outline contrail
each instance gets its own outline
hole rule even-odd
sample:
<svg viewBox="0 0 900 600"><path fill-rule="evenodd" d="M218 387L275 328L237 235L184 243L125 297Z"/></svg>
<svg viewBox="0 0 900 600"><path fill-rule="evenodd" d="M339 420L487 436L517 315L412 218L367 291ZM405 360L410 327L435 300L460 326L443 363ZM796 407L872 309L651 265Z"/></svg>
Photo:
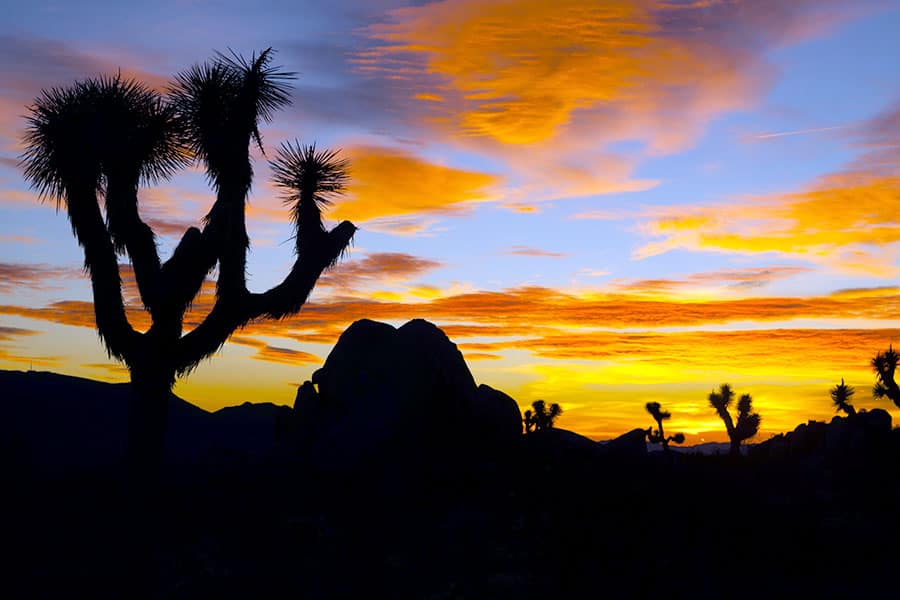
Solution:
<svg viewBox="0 0 900 600"><path fill-rule="evenodd" d="M846 126L843 125L839 126L835 126L819 128L800 130L755 135L755 139L765 139L797 135L822 132L840 129L844 128Z"/></svg>

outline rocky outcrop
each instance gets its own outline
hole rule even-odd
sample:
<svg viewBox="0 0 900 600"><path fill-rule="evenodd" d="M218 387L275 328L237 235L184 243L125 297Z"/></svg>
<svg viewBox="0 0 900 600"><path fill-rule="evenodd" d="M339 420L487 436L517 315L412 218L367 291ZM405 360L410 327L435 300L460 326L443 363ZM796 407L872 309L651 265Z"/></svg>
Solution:
<svg viewBox="0 0 900 600"><path fill-rule="evenodd" d="M527 448L531 453L538 455L549 462L554 462L568 461L580 459L591 460L603 455L604 451L603 446L591 439L571 431L555 428L549 428L536 431L528 434L524 437Z"/></svg>
<svg viewBox="0 0 900 600"><path fill-rule="evenodd" d="M492 440L496 443L507 444L517 442L523 433L522 416L518 405L514 399L503 392L495 389L485 384L481 384L477 389L477 394L472 412L473 425L480 438Z"/></svg>
<svg viewBox="0 0 900 600"><path fill-rule="evenodd" d="M851 458L881 451L889 442L892 424L892 419L889 413L881 409L874 409L869 411L861 411L852 416L844 417L837 416L827 423L812 420L800 425L791 432L778 435L755 446L750 452L751 456L763 458Z"/></svg>
<svg viewBox="0 0 900 600"><path fill-rule="evenodd" d="M603 444L604 452L611 456L629 459L645 457L648 453L646 440L647 430L643 429L637 428Z"/></svg>
<svg viewBox="0 0 900 600"><path fill-rule="evenodd" d="M391 460L404 460L410 454L425 456L464 444L467 448L515 442L521 434L521 418L518 407L512 398L487 386L478 387L459 350L439 328L418 318L396 329L388 324L365 320L356 321L342 334L323 366L299 389L295 407L298 429L305 438L299 442L313 466L329 469L360 469L386 453L391 454Z"/></svg>

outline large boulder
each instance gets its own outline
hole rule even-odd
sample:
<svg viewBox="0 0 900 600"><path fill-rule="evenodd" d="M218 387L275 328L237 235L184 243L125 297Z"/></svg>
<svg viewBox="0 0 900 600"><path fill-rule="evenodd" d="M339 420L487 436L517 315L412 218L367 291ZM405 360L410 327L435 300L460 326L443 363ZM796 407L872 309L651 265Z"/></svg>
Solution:
<svg viewBox="0 0 900 600"><path fill-rule="evenodd" d="M490 387L480 391L459 350L439 328L418 318L398 328L366 319L355 322L343 333L322 367L313 374L312 381L300 388L295 408L300 427L308 438L299 445L305 448L313 465L327 469L360 468L390 453L390 460L422 459L460 444L475 446L487 439L510 439L521 432L521 418L514 400Z"/></svg>
<svg viewBox="0 0 900 600"><path fill-rule="evenodd" d="M818 421L810 420L805 424L800 424L792 433L787 436L791 455L798 456L809 456L815 454L821 454L824 450L827 425Z"/></svg>
<svg viewBox="0 0 900 600"><path fill-rule="evenodd" d="M523 431L523 425L520 409L515 400L503 392L495 389L485 384L481 384L477 389L477 394L472 412L472 424L480 438L494 444L507 444L514 443L521 438Z"/></svg>
<svg viewBox="0 0 900 600"><path fill-rule="evenodd" d="M538 454L551 462L578 459L593 459L604 454L603 446L597 442L574 432L555 428L536 430L524 436L526 446L530 452Z"/></svg>

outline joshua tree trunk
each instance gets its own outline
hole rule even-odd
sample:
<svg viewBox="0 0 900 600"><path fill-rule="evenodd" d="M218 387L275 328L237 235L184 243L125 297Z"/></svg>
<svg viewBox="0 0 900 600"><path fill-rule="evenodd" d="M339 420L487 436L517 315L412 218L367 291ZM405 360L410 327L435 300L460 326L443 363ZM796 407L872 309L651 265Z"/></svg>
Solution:
<svg viewBox="0 0 900 600"><path fill-rule="evenodd" d="M662 422L662 419L655 420L657 421L660 438L663 450L666 454L668 451L668 440L666 439Z"/></svg>
<svg viewBox="0 0 900 600"><path fill-rule="evenodd" d="M174 371L164 374L150 367L132 369L129 409L127 459L130 483L133 492L143 494L150 490L155 489L161 474L161 467L163 462L171 383L174 378Z"/></svg>
<svg viewBox="0 0 900 600"><path fill-rule="evenodd" d="M726 431L730 441L730 456L740 456L740 441L737 436L736 430L731 415L726 408L716 410L726 426Z"/></svg>

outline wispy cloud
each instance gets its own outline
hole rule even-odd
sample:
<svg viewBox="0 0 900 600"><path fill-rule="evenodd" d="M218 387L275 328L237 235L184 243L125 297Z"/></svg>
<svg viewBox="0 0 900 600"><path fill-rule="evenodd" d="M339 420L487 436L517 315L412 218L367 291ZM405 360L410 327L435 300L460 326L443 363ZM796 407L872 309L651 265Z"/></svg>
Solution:
<svg viewBox="0 0 900 600"><path fill-rule="evenodd" d="M675 249L751 254L774 253L825 265L846 272L893 279L900 273L900 223L897 219L900 201L900 102L882 114L854 128L849 138L853 144L863 149L863 153L843 169L819 178L801 191L746 198L729 203L659 208L655 215L650 210L641 230L655 239L635 251L636 258L647 258Z"/></svg>
<svg viewBox="0 0 900 600"><path fill-rule="evenodd" d="M751 137L754 139L761 140L775 138L819 133L838 130L847 128L843 125L826 127L779 132L756 134Z"/></svg>
<svg viewBox="0 0 900 600"><path fill-rule="evenodd" d="M441 262L404 253L375 252L352 260L343 262L324 274L317 285L336 289L345 292L386 284L405 282L441 267Z"/></svg>
<svg viewBox="0 0 900 600"><path fill-rule="evenodd" d="M58 267L45 264L21 263L0 263L0 293L12 293L23 288L37 290L56 289L60 287L58 280L63 279L78 279L84 277L82 269L67 267Z"/></svg>
<svg viewBox="0 0 900 600"><path fill-rule="evenodd" d="M251 358L262 361L288 365L319 364L323 362L321 358L313 354L294 349L283 347L273 346L261 341L251 338L240 336L234 336L230 341L235 344L249 346L257 349L257 351Z"/></svg>
<svg viewBox="0 0 900 600"><path fill-rule="evenodd" d="M503 251L503 254L528 257L551 258L562 258L570 255L565 253L557 252L521 245L515 245Z"/></svg>

